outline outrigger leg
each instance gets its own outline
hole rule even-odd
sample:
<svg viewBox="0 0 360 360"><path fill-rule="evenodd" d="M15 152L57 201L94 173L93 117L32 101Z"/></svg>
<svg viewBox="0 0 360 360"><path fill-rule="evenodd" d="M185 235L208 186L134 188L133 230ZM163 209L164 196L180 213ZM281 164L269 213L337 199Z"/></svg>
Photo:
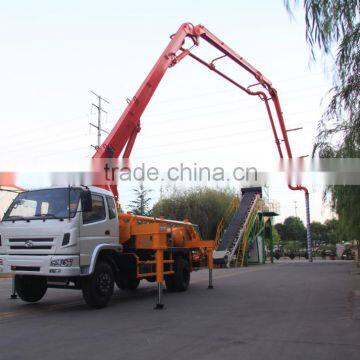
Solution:
<svg viewBox="0 0 360 360"><path fill-rule="evenodd" d="M18 297L16 292L15 281L15 277L13 277L12 280L12 292L10 298L11 299L17 299Z"/></svg>
<svg viewBox="0 0 360 360"><path fill-rule="evenodd" d="M163 291L162 287L164 279L163 270L164 272L163 254L163 250L156 250L156 272L157 290L158 294L157 299L157 303L154 309L157 310L161 310L165 307L162 301L162 295Z"/></svg>
<svg viewBox="0 0 360 360"><path fill-rule="evenodd" d="M211 247L209 250L208 248L208 262L209 276L209 280L208 289L212 289L214 288L213 285L213 251Z"/></svg>

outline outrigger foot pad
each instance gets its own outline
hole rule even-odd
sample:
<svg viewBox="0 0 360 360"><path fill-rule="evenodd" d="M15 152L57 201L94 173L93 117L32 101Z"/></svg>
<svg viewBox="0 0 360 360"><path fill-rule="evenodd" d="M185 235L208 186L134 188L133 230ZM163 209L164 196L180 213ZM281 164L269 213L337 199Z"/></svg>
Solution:
<svg viewBox="0 0 360 360"><path fill-rule="evenodd" d="M156 304L156 307L155 305L154 310L161 310L165 308L165 305L163 304Z"/></svg>
<svg viewBox="0 0 360 360"><path fill-rule="evenodd" d="M208 289L214 289L214 286L212 285L210 285L209 284Z"/></svg>

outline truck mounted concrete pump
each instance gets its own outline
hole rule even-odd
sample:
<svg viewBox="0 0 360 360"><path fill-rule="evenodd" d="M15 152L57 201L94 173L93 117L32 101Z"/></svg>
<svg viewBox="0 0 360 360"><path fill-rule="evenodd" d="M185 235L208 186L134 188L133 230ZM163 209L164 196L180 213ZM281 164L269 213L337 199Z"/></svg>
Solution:
<svg viewBox="0 0 360 360"><path fill-rule="evenodd" d="M143 279L157 283L158 294L156 308L162 309L162 285L164 280L168 291L186 291L189 285L191 272L206 260L209 270L209 288L212 288L213 248L215 242L202 240L195 226L187 221L177 221L118 213L118 193L116 183L105 183L95 180L93 184L103 184L92 186L68 186L24 191L16 197L6 212L0 227L0 272L14 274L14 288L23 301L38 302L49 288L81 289L86 302L90 307L100 308L107 305L112 296L115 282L121 289L135 290ZM288 158L293 158L277 93L268 79L234 51L203 26L184 23L172 37L168 45L132 99L128 99L128 105L109 135L93 156L94 167L103 166L106 162L116 163L117 158L128 159L140 129L140 119L161 80L169 68L173 67L186 57L192 58L249 95L257 96L265 105L279 155L283 158L283 144ZM215 62L224 57L234 62L255 78L256 83L246 87L238 83L216 67ZM221 56L208 63L191 52L203 40L220 51ZM293 190L303 190L308 200L308 190L300 185L288 185ZM278 124L274 124L273 107ZM278 126L283 140L278 137Z"/></svg>

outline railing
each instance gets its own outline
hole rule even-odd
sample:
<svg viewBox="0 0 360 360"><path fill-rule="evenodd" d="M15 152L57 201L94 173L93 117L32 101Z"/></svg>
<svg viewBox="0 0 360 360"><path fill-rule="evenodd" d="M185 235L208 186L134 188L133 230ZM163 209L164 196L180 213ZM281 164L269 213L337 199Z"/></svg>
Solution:
<svg viewBox="0 0 360 360"><path fill-rule="evenodd" d="M279 202L276 201L262 200L262 212L274 212L272 213L280 214L280 206Z"/></svg>

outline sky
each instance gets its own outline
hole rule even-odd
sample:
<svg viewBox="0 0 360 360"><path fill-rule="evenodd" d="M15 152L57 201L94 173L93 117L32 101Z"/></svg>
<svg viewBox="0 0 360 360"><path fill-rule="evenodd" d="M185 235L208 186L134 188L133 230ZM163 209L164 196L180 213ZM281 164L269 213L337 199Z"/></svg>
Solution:
<svg viewBox="0 0 360 360"><path fill-rule="evenodd" d="M140 1L135 2L107 0L101 1L14 1L2 2L0 16L0 38L2 49L0 60L0 122L0 171L16 171L22 174L19 178L20 186L29 187L41 185L48 180L42 174L47 171L80 171L85 167L94 151L90 145L96 143L96 133L88 124L96 121L96 110L91 104L96 101L90 90L100 94L111 103L103 106L109 113L103 117L105 129L110 130L126 107L126 99L132 97L169 41L169 37L185 22L201 23L254 65L270 80L278 91L288 128L303 127L301 131L289 133L294 156L311 155L318 122L326 104L326 94L331 85L331 79L324 71L322 63L311 62L309 49L306 43L302 8L295 12L295 19L291 19L285 9L282 0L224 1ZM187 166L200 165L212 167L219 166L230 169L243 164L257 166L276 163L278 156L263 104L248 96L187 57L167 73L141 119L142 129L137 139L132 155L132 163L163 168L183 163ZM278 220L296 214L305 220L304 193L290 191L283 180L276 178L269 183L269 196L280 203L281 215ZM332 215L322 202L322 188L310 185L312 220L323 221ZM119 186L121 204L126 206L132 199L136 180ZM252 84L240 70L224 62L219 64L235 78ZM205 45L196 49L196 53L210 60L218 55ZM165 188L173 185L160 182L145 184L153 190L153 202L158 198L160 186ZM226 182L219 184L209 183L206 185L238 187L238 183ZM183 188L195 185L189 181L176 185Z"/></svg>

